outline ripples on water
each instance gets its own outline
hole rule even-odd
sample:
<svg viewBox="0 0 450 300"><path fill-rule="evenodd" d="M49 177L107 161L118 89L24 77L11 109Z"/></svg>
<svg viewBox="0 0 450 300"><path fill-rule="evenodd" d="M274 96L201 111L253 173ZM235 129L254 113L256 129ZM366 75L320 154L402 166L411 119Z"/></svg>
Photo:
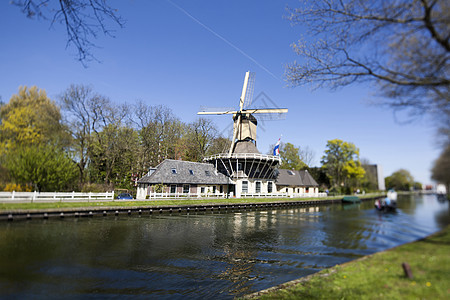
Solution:
<svg viewBox="0 0 450 300"><path fill-rule="evenodd" d="M314 207L295 207L273 210L262 210L207 214L100 217L76 219L20 221L0 224L0 296L24 297L81 298L137 297L178 298L203 298L226 299L247 294L314 273L322 269L424 237L438 230L449 223L449 202L439 203L433 196L400 198L398 212L394 214L383 214L375 211L371 201L355 205L326 205Z"/></svg>

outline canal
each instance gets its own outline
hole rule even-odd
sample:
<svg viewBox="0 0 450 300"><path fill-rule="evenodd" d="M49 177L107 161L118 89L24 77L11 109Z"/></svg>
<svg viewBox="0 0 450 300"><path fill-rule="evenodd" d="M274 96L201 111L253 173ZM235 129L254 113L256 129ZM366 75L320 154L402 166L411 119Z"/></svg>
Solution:
<svg viewBox="0 0 450 300"><path fill-rule="evenodd" d="M199 298L228 299L247 294L311 274L322 269L425 237L450 223L449 202L438 202L434 195L421 196L399 196L397 213L382 214L374 210L372 201L354 205L341 204L244 211L163 215L119 216L16 221L0 223L0 298L111 298L115 297L172 299Z"/></svg>

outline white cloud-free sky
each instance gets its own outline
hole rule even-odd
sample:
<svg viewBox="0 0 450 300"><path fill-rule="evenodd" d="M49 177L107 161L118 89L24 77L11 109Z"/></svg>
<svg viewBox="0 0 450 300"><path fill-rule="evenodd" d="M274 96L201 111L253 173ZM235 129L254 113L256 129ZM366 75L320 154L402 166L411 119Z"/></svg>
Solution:
<svg viewBox="0 0 450 300"><path fill-rule="evenodd" d="M305 34L299 26L293 26L285 19L287 6L295 7L298 1L236 1L127 0L109 2L127 22L122 30L116 27L115 38L100 37L95 43L100 46L92 51L101 62L90 62L87 68L77 61L74 48L66 46L65 28L56 23L52 28L47 20L28 20L18 8L5 1L0 2L0 95L5 103L18 91L19 86L35 86L45 90L50 98L55 99L71 84L90 84L95 91L108 97L115 102L133 102L138 99L152 105L165 104L184 122L195 121L199 107L237 107L245 72L249 70L256 73L255 97L262 91L279 107L287 107L289 112L284 120L265 122L258 129L258 149L265 154L282 134L282 141L309 148L315 151L315 164L318 166L328 140L337 138L354 143L360 150L360 156L383 166L385 177L402 168L409 170L417 181L429 183L432 164L439 154L433 129L425 119L409 124L398 124L391 110L368 104L376 90L371 85L352 85L336 92L321 89L313 91L307 87L289 88L283 78L285 64L299 59L289 46ZM225 134L232 120L228 115L211 117Z"/></svg>

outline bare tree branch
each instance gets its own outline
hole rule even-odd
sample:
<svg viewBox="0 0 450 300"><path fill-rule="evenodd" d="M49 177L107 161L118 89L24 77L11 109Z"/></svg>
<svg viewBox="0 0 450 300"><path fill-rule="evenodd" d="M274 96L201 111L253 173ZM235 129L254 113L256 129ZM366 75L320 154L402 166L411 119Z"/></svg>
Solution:
<svg viewBox="0 0 450 300"><path fill-rule="evenodd" d="M124 24L124 20L117 14L117 10L109 6L106 0L13 0L12 3L21 8L22 12L29 18L33 18L49 20L52 26L56 23L62 24L66 27L67 43L66 47L73 46L76 48L78 53L77 58L85 67L88 61L94 60L98 61L92 53L92 48L98 47L91 41L98 38L98 34L102 33L107 36L114 37L111 27L116 26L123 28Z"/></svg>

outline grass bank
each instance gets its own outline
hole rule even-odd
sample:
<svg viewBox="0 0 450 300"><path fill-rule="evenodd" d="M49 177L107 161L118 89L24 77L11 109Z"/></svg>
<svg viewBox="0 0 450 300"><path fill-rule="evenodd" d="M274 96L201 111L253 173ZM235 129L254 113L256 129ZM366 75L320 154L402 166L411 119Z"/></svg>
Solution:
<svg viewBox="0 0 450 300"><path fill-rule="evenodd" d="M319 272L308 277L287 283L262 292L258 295L250 295L258 299L450 299L450 225L438 233L424 239L369 256ZM409 279L405 276L402 266L402 262L407 262L411 267L413 278Z"/></svg>
<svg viewBox="0 0 450 300"><path fill-rule="evenodd" d="M128 201L119 200L115 201L99 202L72 202L32 203L0 203L0 211L27 210L40 210L60 208L109 207L146 207L169 206L196 205L208 205L231 204L265 203L269 202L302 201L314 201L342 199L342 195L338 196L315 198L241 198L219 199L195 199L173 200L154 200L140 201L136 200ZM368 194L364 195L360 195L360 198L371 198L384 196L382 194Z"/></svg>

